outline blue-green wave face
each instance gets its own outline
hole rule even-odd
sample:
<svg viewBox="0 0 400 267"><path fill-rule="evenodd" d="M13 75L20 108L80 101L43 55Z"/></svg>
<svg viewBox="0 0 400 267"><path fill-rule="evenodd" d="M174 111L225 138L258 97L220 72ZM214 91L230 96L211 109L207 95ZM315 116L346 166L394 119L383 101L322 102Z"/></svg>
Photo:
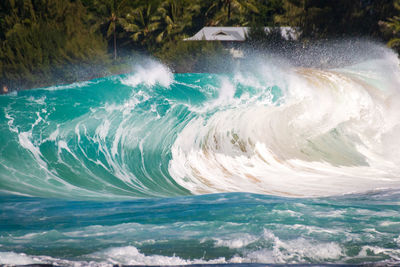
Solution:
<svg viewBox="0 0 400 267"><path fill-rule="evenodd" d="M231 74L172 74L167 67L154 62L135 68L132 74L109 77L68 85L20 92L1 97L0 122L0 179L2 191L32 196L49 196L78 199L87 198L115 199L134 197L158 197L241 191L284 196L325 196L366 191L400 185L398 161L399 107L398 81L399 69L393 55L387 52L386 58L371 60L344 68L328 69L302 68L270 62L254 62L255 69L239 71Z"/></svg>
<svg viewBox="0 0 400 267"><path fill-rule="evenodd" d="M329 68L301 67L274 58L237 61L237 71L230 73L173 74L165 65L152 61L134 65L132 73L71 84L11 93L0 97L0 263L48 263L65 264L168 264L253 262L270 263L364 263L369 262L398 263L400 258L399 224L400 210L398 201L400 181L400 70L397 56L385 48L375 47L381 55Z"/></svg>
<svg viewBox="0 0 400 267"><path fill-rule="evenodd" d="M186 186L179 175L174 178L174 172L179 171L172 164L179 159L179 155L174 155L176 149L183 149L176 142L184 137L181 132L192 131L194 135L207 120L212 120L214 115L240 106L244 108L251 103L272 106L276 106L283 95L283 89L273 84L261 84L255 87L235 81L233 75L199 74L172 74L168 68L154 62L142 67L136 67L133 74L108 77L69 85L19 92L13 95L1 96L1 141L0 172L1 190L31 196L52 196L64 198L101 198L114 199L130 197L169 196L189 195L197 192ZM199 152L206 146L208 135L212 134L212 128L204 124L204 129L211 131L201 140L191 140L193 149ZM220 136L230 142L238 138L234 128Z"/></svg>

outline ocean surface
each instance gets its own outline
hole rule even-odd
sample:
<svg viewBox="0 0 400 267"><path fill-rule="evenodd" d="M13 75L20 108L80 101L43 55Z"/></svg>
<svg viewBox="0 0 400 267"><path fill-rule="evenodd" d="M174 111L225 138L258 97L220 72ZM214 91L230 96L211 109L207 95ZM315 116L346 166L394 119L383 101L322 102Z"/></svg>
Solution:
<svg viewBox="0 0 400 267"><path fill-rule="evenodd" d="M64 266L107 266L115 264L154 264L175 265L209 263L361 264L400 265L400 70L398 57L391 51L375 44L372 49L379 52L356 59L304 66L274 57L260 57L238 62L234 72L173 74L166 66L151 60L132 64L132 73L71 84L16 92L0 96L0 264L23 264L46 263Z"/></svg>

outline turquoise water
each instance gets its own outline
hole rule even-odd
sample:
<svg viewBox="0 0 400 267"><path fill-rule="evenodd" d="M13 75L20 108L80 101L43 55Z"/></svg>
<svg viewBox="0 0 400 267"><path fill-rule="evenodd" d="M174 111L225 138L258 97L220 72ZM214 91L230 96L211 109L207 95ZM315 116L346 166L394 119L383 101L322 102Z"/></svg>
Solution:
<svg viewBox="0 0 400 267"><path fill-rule="evenodd" d="M92 261L97 262L136 264L238 263L245 262L272 263L339 263L398 262L399 250L400 212L398 202L400 196L399 191L386 192L317 199L292 199L262 195L242 193L231 193L156 199L155 198L117 202L106 202L68 201L49 199L14 197L2 197L0 242L2 246L1 260L12 261L65 263L78 262L84 265ZM35 258L31 255L42 255Z"/></svg>
<svg viewBox="0 0 400 267"><path fill-rule="evenodd" d="M400 105L398 60L391 51L382 48L382 57L364 60L348 65L329 68L305 68L271 60L255 60L234 72L225 74L173 74L166 66L151 61L133 66L131 74L101 78L85 82L17 92L0 96L0 264L54 263L59 265L166 264L228 263L368 263L395 264L400 262L400 167L399 163Z"/></svg>

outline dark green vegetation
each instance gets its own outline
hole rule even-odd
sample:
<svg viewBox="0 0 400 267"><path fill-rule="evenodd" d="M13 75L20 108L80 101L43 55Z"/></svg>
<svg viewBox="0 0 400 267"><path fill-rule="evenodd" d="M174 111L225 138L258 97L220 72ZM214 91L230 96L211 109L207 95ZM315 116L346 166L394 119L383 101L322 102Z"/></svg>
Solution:
<svg viewBox="0 0 400 267"><path fill-rule="evenodd" d="M203 71L206 65L210 66L215 54L226 54L223 46L216 42L182 42L183 38L193 35L204 26L250 26L254 28L251 40L258 46L268 47L277 39L261 35L257 28L263 26L296 26L302 33L300 42L306 43L318 39L350 37L368 37L381 41L388 42L389 47L400 48L400 0L253 0L1 0L0 8L0 89L6 86L11 89L19 89L90 78L117 72L126 71L129 62L135 61L139 53L152 55L169 65L176 71L184 72Z"/></svg>

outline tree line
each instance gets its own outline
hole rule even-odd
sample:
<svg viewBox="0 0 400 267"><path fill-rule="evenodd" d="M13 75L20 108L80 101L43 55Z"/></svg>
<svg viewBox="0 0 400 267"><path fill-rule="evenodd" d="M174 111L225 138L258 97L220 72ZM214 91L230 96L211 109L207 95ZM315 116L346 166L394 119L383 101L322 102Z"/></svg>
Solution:
<svg viewBox="0 0 400 267"><path fill-rule="evenodd" d="M349 37L368 37L384 42L395 49L400 48L400 20L399 16L400 0L205 0L1 0L0 5L0 86L6 86L12 89L42 86L54 83L69 82L119 72L127 59L138 53L152 55L172 66L177 71L197 71L203 60L212 60L213 55L227 53L219 42L181 42L185 38L191 36L205 26L246 26L254 28L268 26L295 26L301 33L299 42L304 43L322 39ZM258 35L257 39L273 40L265 36Z"/></svg>

